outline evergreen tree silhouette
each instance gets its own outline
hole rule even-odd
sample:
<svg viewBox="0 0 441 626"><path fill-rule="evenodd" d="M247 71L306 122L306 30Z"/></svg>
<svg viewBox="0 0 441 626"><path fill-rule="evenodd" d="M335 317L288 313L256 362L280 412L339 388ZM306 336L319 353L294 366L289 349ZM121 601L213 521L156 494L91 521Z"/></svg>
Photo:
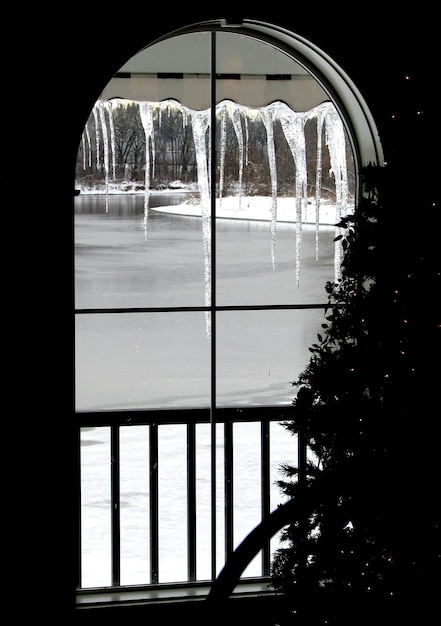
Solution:
<svg viewBox="0 0 441 626"><path fill-rule="evenodd" d="M362 191L356 213L339 224L345 228L342 276L338 283L327 283L328 305L317 343L310 347L311 357L308 366L293 384L299 389L294 405L294 419L284 424L289 431L306 439L310 451L304 476L298 476L298 468L282 466L281 492L302 502L303 519L294 519L282 532L283 543L272 563L272 587L283 593L286 604L286 624L373 625L396 624L413 619L415 624L423 624L423 616L433 619L440 580L441 552L440 488L437 432L440 412L439 403L440 267L437 240L439 236L439 205L414 182L420 180L414 164L397 157L393 166L384 168L368 166L361 173Z"/></svg>

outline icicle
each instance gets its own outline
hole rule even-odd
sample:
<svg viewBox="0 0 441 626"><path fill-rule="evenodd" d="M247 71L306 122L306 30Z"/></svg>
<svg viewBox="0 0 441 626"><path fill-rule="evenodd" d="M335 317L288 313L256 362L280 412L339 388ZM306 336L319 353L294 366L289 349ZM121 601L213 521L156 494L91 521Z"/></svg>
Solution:
<svg viewBox="0 0 441 626"><path fill-rule="evenodd" d="M150 183L150 144L153 143L153 135L154 131L153 126L153 119L152 106L150 102L143 101L139 103L140 116L145 135L145 179L144 202L144 220L145 240L147 237L148 214Z"/></svg>
<svg viewBox="0 0 441 626"><path fill-rule="evenodd" d="M115 171L116 166L115 161L115 133L113 119L113 111L112 102L108 100L107 105L108 117L109 121L110 135L110 139L112 158L112 177L114 181L116 176Z"/></svg>
<svg viewBox="0 0 441 626"><path fill-rule="evenodd" d="M302 219L306 213L307 197L307 178L306 155L306 144L304 132L304 118L303 114L294 112L287 105L282 104L277 107L277 112L279 116L284 134L290 148L295 164L296 171L295 176L296 208L296 282L297 288L299 288L300 278L300 269L302 238Z"/></svg>
<svg viewBox="0 0 441 626"><path fill-rule="evenodd" d="M245 120L245 139L246 143L245 158L245 165L248 165L249 161L249 134L248 119L245 115L244 122Z"/></svg>
<svg viewBox="0 0 441 626"><path fill-rule="evenodd" d="M333 106L329 105L326 110L325 125L325 135L330 157L331 169L335 181L336 195L336 222L338 223L342 217L346 216L347 206L348 190L345 137L343 124L336 110ZM343 255L342 243L340 239L336 244L334 258L335 280L339 280L341 273L341 263ZM336 227L336 236L342 234L340 227Z"/></svg>
<svg viewBox="0 0 441 626"><path fill-rule="evenodd" d="M86 170L86 148L85 133L83 130L82 137L82 141L83 159L83 170ZM87 127L87 124L86 125Z"/></svg>
<svg viewBox="0 0 441 626"><path fill-rule="evenodd" d="M220 145L219 168L219 207L221 207L223 190L224 174L225 155L226 145L226 132L227 110L225 102L220 108L221 117L220 138Z"/></svg>
<svg viewBox="0 0 441 626"><path fill-rule="evenodd" d="M92 157L91 142L88 124L86 124L85 129L86 136L88 147L88 166L91 167L92 165Z"/></svg>
<svg viewBox="0 0 441 626"><path fill-rule="evenodd" d="M100 101L99 106L99 113L101 124L101 128L103 140L103 149L104 161L105 179L106 201L106 213L108 213L108 199L109 177L109 152L108 137L106 121L105 116L105 105L103 101Z"/></svg>
<svg viewBox="0 0 441 626"><path fill-rule="evenodd" d="M203 239L204 261L205 295L205 305L210 307L211 301L211 209L209 180L207 162L206 133L209 123L209 111L191 111L192 126L196 155L197 163L198 183L200 195L202 222L202 233ZM211 322L210 313L206 312L206 327L207 337L211 337Z"/></svg>
<svg viewBox="0 0 441 626"><path fill-rule="evenodd" d="M242 186L243 175L244 147L241 119L241 106L236 104L232 101L226 100L218 106L221 112L220 154L219 194L219 207L221 205L223 194L226 144L227 120L227 113L232 122L238 144L239 159L238 168L239 199L238 206L239 211L241 208Z"/></svg>
<svg viewBox="0 0 441 626"><path fill-rule="evenodd" d="M99 103L94 107L92 111L94 119L95 125L96 152L96 166L98 171L100 171L101 167L100 158L100 146L99 125L97 108L99 105Z"/></svg>
<svg viewBox="0 0 441 626"><path fill-rule="evenodd" d="M186 128L188 123L189 111L185 107L181 106L180 109L182 114L183 122L183 128Z"/></svg>
<svg viewBox="0 0 441 626"><path fill-rule="evenodd" d="M267 146L271 183L271 196L272 200L271 205L271 257L273 269L275 268L276 256L276 239L277 217L277 176L273 127L273 112L271 108L267 107L259 110L266 129L267 137Z"/></svg>
<svg viewBox="0 0 441 626"><path fill-rule="evenodd" d="M244 153L244 146L242 129L241 118L241 109L233 103L231 103L231 113L232 121L238 143L239 153L239 170L238 174L239 194L238 209L240 212L241 208L242 191L243 177Z"/></svg>
<svg viewBox="0 0 441 626"><path fill-rule="evenodd" d="M316 169L315 198L315 223L316 229L315 228L316 260L318 260L319 239L320 206L321 202L321 192L322 170L322 145L323 123L323 114L319 114L316 119L317 123L316 129L317 137L317 146Z"/></svg>

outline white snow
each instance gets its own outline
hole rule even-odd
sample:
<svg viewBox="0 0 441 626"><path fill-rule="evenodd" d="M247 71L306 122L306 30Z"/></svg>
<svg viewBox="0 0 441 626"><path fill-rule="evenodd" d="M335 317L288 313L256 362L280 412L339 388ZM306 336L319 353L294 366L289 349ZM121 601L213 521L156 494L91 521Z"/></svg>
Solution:
<svg viewBox="0 0 441 626"><path fill-rule="evenodd" d="M234 196L228 196L216 201L216 217L224 219L238 219L264 221L272 221L272 198L265 196L250 196L242 197L239 208L239 198ZM277 222L296 223L296 198L279 198L277 200ZM150 210L166 213L193 216L201 216L201 208L199 203L185 201L180 205L156 207ZM321 200L319 223L325 225L334 225L336 221L336 205ZM316 224L316 211L315 200L311 201L302 208L302 223Z"/></svg>
<svg viewBox="0 0 441 626"><path fill-rule="evenodd" d="M272 198L268 196L227 196L216 200L216 217L222 219L238 219L264 221L271 221ZM157 190L151 189L149 194L164 194L183 193L183 202L178 205L155 207L150 207L149 210L171 214L198 217L202 215L200 202L197 197L191 195L196 192L195 185L187 185L178 181L176 181L166 189ZM296 197L277 197L277 222L296 223ZM124 181L120 183L110 183L107 191L108 195L120 195L135 194L144 195L144 187L129 181ZM336 205L330 201L322 198L320 203L319 216L319 223L323 225L335 225L337 220L337 212ZM316 198L309 198L302 208L301 222L305 224L316 224ZM82 195L102 195L106 194L105 186L88 187L76 185ZM348 206L349 214L353 209L353 205Z"/></svg>

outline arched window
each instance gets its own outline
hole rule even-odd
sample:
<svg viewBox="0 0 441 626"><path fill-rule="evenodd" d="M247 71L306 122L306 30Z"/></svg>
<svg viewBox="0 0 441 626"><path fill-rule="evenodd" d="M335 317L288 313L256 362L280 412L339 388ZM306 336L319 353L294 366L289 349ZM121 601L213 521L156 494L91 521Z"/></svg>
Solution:
<svg viewBox="0 0 441 626"><path fill-rule="evenodd" d="M294 381L307 364L310 350L323 321L326 282L338 280L341 257L337 223L357 206L359 168L368 163L382 163L382 154L373 119L356 88L340 68L315 46L290 32L263 23L248 21L238 24L212 22L190 26L152 43L128 61L107 85L90 114L78 152L75 207L75 300L76 414L78 418L80 457L79 589L190 584L213 580L234 548L278 503L277 466L284 462L295 463L296 447L279 423L290 417ZM246 572L246 577L268 578L273 543L268 543Z"/></svg>

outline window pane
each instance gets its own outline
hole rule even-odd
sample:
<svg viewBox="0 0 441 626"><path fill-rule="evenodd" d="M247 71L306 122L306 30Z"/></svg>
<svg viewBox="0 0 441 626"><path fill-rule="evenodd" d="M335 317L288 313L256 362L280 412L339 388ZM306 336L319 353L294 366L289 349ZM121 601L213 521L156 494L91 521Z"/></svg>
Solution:
<svg viewBox="0 0 441 626"><path fill-rule="evenodd" d="M186 425L160 425L158 431L158 472L159 494L159 582L175 582L187 580L187 468Z"/></svg>
<svg viewBox="0 0 441 626"><path fill-rule="evenodd" d="M86 126L78 152L76 186L82 192L75 200L76 293L75 302L77 308L122 307L202 306L210 295L205 288L207 274L201 220L157 213L157 207L171 207L199 196L198 179L208 181L205 118L210 106L211 34L205 32L178 36L145 48L129 60L107 85L96 104ZM163 189L175 188L179 188L175 193L164 193ZM203 111L198 116L198 124L194 121L192 113ZM195 150L196 136L200 140L197 156Z"/></svg>
<svg viewBox="0 0 441 626"><path fill-rule="evenodd" d="M323 309L315 310L233 311L219 312L217 318L217 406L272 405L291 404L294 396L292 383L308 363L310 355L308 348L316 339L324 318Z"/></svg>
<svg viewBox="0 0 441 626"><path fill-rule="evenodd" d="M211 32L200 32L176 36L147 47L132 57L109 83L101 95L102 99L123 98L138 101L158 102L169 99L174 99L191 108L198 110L208 108L210 104L211 36Z"/></svg>
<svg viewBox="0 0 441 626"><path fill-rule="evenodd" d="M212 530L211 521L211 435L212 424L198 424L196 428L197 451L196 456L196 504L197 580L211 580L212 569L211 556L212 556L211 545ZM217 575L224 565L225 557L225 526L224 513L225 507L224 470L224 424L216 424L216 431L216 557Z"/></svg>
<svg viewBox="0 0 441 626"><path fill-rule="evenodd" d="M234 549L240 544L254 527L261 523L261 423L236 423L233 427L233 456L234 460L233 483L234 529ZM243 576L261 576L261 557L260 552L251 562L244 571Z"/></svg>
<svg viewBox="0 0 441 626"><path fill-rule="evenodd" d="M297 435L291 434L280 422L270 422L270 509L274 510L288 498L280 492L281 491L275 482L284 478L280 471L282 465L287 464L293 467L297 467L298 463L298 444Z"/></svg>
<svg viewBox="0 0 441 626"><path fill-rule="evenodd" d="M180 306L204 306L204 258L200 219L169 215L151 211L146 225L144 217L144 195L123 194L113 196L82 194L75 198L75 302L77 308ZM150 198L151 207L182 202L182 194L152 194Z"/></svg>
<svg viewBox="0 0 441 626"><path fill-rule="evenodd" d="M110 429L106 427L98 428L81 428L81 523L82 587L92 587L107 586L111 584L111 530L110 445Z"/></svg>
<svg viewBox="0 0 441 626"><path fill-rule="evenodd" d="M216 82L218 102L223 99L229 99L244 105L254 107L264 106L275 100L274 91L277 84L277 99L287 102L296 110L304 110L313 107L327 99L327 95L316 80L301 66L283 52L267 44L236 33L220 32L216 34L216 44L217 48L216 65L217 73L221 75Z"/></svg>
<svg viewBox="0 0 441 626"><path fill-rule="evenodd" d="M272 512L280 505L289 500L281 491L275 481L286 479L280 470L281 466L286 464L296 468L298 465L298 442L297 437L288 432L281 423L272 422L270 426L270 508ZM270 542L271 554L281 547L279 530L272 538Z"/></svg>
<svg viewBox="0 0 441 626"><path fill-rule="evenodd" d="M150 583L150 549L149 526L150 519L149 506L149 426L125 426L120 428L120 519L121 585Z"/></svg>
<svg viewBox="0 0 441 626"><path fill-rule="evenodd" d="M76 410L102 410L132 408L208 407L210 400L210 341L207 334L207 323L205 314L200 312L162 313L151 313L76 315Z"/></svg>
<svg viewBox="0 0 441 626"><path fill-rule="evenodd" d="M321 226L319 233L319 255L316 260L316 231L313 225L303 226L299 278L297 283L296 264L296 224L277 223L276 260L273 267L271 255L271 235L269 222L242 220L225 220L217 219L216 229L217 261L217 304L222 305L258 305L324 303L328 300L325 291L325 282L334 280L334 245L335 229L330 226ZM258 199L248 198L251 207L255 204L257 213L261 204ZM266 204L270 203L270 199L266 198Z"/></svg>

